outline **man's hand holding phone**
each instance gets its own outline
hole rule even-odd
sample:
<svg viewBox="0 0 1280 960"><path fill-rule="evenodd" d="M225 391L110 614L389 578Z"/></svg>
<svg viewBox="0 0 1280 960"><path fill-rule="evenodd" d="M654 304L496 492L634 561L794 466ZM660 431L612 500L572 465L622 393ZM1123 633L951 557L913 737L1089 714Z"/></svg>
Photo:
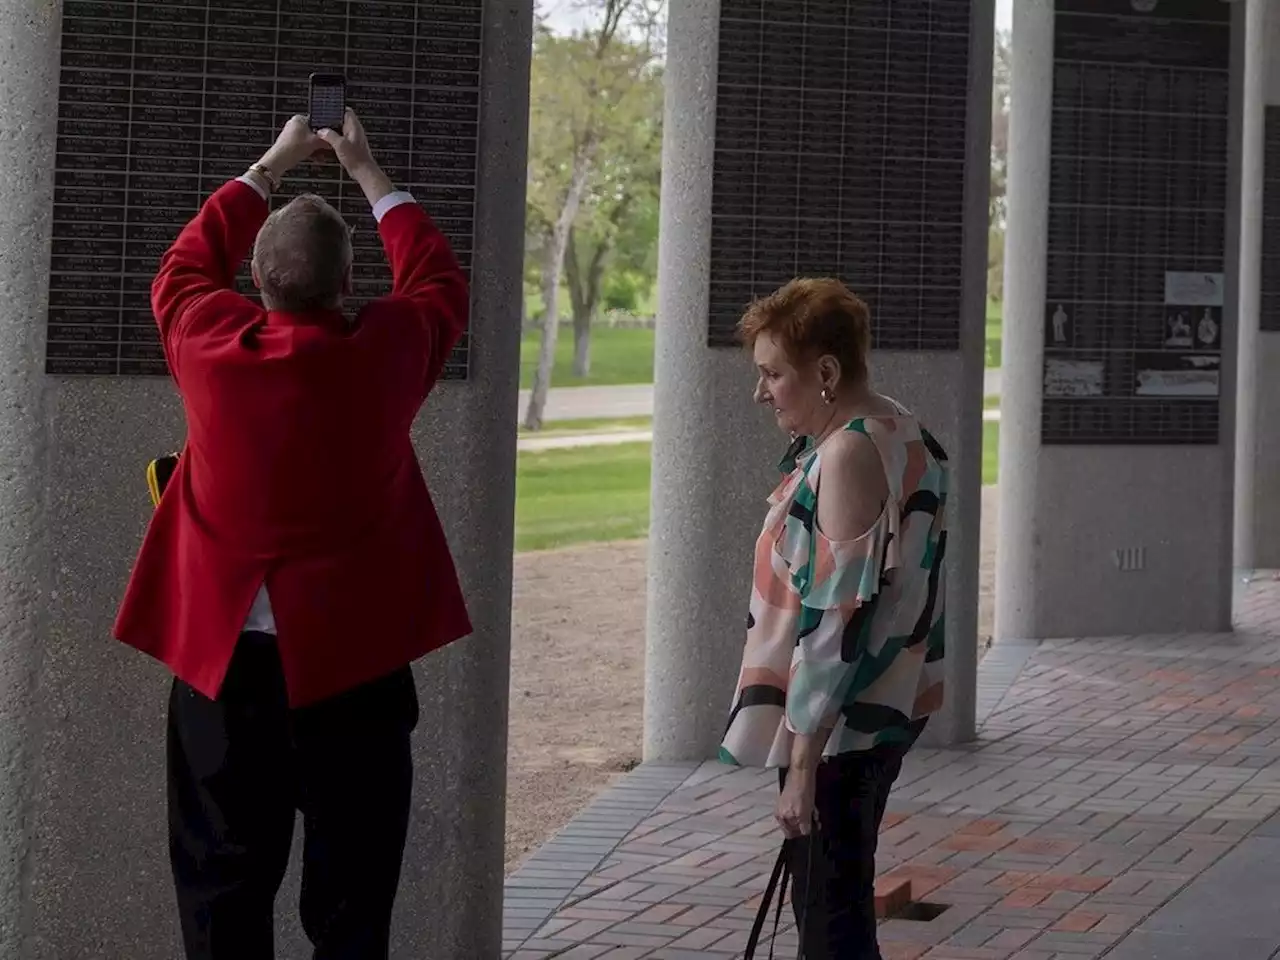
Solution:
<svg viewBox="0 0 1280 960"><path fill-rule="evenodd" d="M373 157L362 124L353 110L348 107L345 112L343 128L341 132L326 128L318 131L317 136L334 151L339 161L350 176L362 189L371 205L375 205L386 196L394 192L394 187Z"/></svg>
<svg viewBox="0 0 1280 960"><path fill-rule="evenodd" d="M325 149L327 143L311 130L306 117L297 114L286 123L274 144L263 155L259 161L260 165L266 168L277 178L282 178L298 165L308 159L317 152Z"/></svg>

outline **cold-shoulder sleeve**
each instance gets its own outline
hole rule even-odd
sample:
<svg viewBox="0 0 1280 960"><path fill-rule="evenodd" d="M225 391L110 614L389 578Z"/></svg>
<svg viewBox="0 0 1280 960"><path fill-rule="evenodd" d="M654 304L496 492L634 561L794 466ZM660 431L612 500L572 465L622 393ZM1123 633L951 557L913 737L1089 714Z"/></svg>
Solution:
<svg viewBox="0 0 1280 960"><path fill-rule="evenodd" d="M867 652L870 628L882 588L890 572L899 566L899 508L894 498L888 499L877 522L858 539L837 541L827 538L817 527L816 516L806 525L807 543L791 542L790 550L809 554L798 584L801 608L798 638L792 656L786 706L786 725L794 734L811 735L823 728L833 727L856 679L859 667Z"/></svg>

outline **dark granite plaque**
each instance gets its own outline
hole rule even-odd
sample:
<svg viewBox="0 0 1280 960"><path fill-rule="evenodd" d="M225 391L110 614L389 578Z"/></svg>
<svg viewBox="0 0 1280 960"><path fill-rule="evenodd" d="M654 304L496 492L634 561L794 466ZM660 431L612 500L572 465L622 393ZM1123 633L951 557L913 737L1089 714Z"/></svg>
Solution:
<svg viewBox="0 0 1280 960"><path fill-rule="evenodd" d="M1215 0L1159 0L1148 13L1114 0L1057 0L1051 140L1042 438L1045 444L1216 444L1219 440L1219 404L1224 276L1230 7Z"/></svg>
<svg viewBox="0 0 1280 960"><path fill-rule="evenodd" d="M469 275L474 242L483 0L136 0L65 0L63 27L46 373L72 375L150 376L167 374L149 304L149 287L160 257L206 196L262 154L290 114L306 111L309 73L332 70L347 76L349 103L360 113L381 163L400 188L409 190L433 214ZM356 262L351 312L390 289L390 273L367 202L335 163L309 165L293 172L274 206L305 190L326 196L352 224ZM444 369L446 379L466 379L469 366L465 336ZM237 277L237 289L253 297L247 263Z"/></svg>
<svg viewBox="0 0 1280 960"><path fill-rule="evenodd" d="M798 276L838 276L871 306L874 346L881 349L954 350L959 346L966 124L971 0L722 0L711 239L709 345L734 345L735 326L749 302Z"/></svg>
<svg viewBox="0 0 1280 960"><path fill-rule="evenodd" d="M1266 106L1265 111L1265 127L1262 248L1260 326L1262 331L1275 332L1280 331L1280 106Z"/></svg>

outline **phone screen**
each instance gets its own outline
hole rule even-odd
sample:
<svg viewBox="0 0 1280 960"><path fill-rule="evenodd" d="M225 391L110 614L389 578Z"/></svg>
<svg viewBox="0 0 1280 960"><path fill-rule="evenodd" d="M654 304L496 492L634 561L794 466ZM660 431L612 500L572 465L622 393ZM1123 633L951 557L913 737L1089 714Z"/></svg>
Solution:
<svg viewBox="0 0 1280 960"><path fill-rule="evenodd" d="M331 74L312 74L310 81L309 124L314 131L327 128L342 132L345 112L345 80L341 75Z"/></svg>

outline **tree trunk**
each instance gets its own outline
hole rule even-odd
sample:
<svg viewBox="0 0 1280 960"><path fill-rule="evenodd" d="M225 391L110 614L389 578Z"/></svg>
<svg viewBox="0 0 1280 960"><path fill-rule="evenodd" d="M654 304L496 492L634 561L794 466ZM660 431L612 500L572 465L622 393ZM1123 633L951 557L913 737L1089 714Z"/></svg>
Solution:
<svg viewBox="0 0 1280 960"><path fill-rule="evenodd" d="M578 379L586 379L590 373L590 334L591 328L589 320L580 324L575 317L574 338L573 376Z"/></svg>
<svg viewBox="0 0 1280 960"><path fill-rule="evenodd" d="M535 431L541 429L548 392L551 384L559 322L558 305L560 275L564 266L570 231L575 220L587 183L595 143L588 138L575 156L572 175L563 206L545 250L542 273L542 292L544 303L543 327L538 363L534 376L524 422L525 428Z"/></svg>
<svg viewBox="0 0 1280 960"><path fill-rule="evenodd" d="M612 241L606 240L599 244L593 254L587 273L585 288L585 321L580 338L575 341L575 364L580 364L580 371L575 374L581 377L588 377L590 370L590 338L591 328L598 317L601 297L603 276L606 262L612 247Z"/></svg>
<svg viewBox="0 0 1280 960"><path fill-rule="evenodd" d="M571 228L565 262L565 277L569 288L574 330L574 351L572 376L578 379L588 377L590 370L590 330L593 319L593 305L588 302L588 295L579 265L578 235Z"/></svg>
<svg viewBox="0 0 1280 960"><path fill-rule="evenodd" d="M604 268L613 243L609 240L602 241L593 251L585 275L580 266L579 251L576 237L571 230L570 242L565 261L565 273L570 289L573 312L575 343L573 375L577 378L586 378L590 372L590 339L592 327L598 318Z"/></svg>

